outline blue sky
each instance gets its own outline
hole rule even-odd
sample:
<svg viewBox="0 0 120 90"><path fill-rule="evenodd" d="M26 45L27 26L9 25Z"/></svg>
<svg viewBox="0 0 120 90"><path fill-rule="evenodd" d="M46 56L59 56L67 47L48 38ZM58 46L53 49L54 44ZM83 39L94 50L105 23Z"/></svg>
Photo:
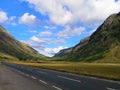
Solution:
<svg viewBox="0 0 120 90"><path fill-rule="evenodd" d="M80 42L80 40L86 37L91 35L102 22L110 15L114 13L118 13L120 10L120 0L69 0L6 0L1 0L0 3L0 24L4 27L5 27L7 31L11 34L18 40L27 43L35 49L39 51L41 53L48 56L52 56L60 50L66 48L71 47L75 45Z"/></svg>

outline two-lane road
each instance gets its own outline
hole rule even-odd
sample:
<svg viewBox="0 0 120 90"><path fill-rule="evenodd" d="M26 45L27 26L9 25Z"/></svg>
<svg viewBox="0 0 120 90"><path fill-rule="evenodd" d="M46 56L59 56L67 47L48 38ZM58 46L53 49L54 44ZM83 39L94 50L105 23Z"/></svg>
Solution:
<svg viewBox="0 0 120 90"><path fill-rule="evenodd" d="M34 81L39 82L40 86L44 86L44 89L38 89L41 90L48 90L46 89L51 90L120 90L120 82L118 81L114 81L102 79L96 78L85 76L80 75L72 74L61 72L51 70L36 68L20 65L17 65L3 62L1 63L6 66L8 69L12 70L16 73L20 74L25 77L29 79L33 79ZM39 90L35 88L34 88L34 90Z"/></svg>

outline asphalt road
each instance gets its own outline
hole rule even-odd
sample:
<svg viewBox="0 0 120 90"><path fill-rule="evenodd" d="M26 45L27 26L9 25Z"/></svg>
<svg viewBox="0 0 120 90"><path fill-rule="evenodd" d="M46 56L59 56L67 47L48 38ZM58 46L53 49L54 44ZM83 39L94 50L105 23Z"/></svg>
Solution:
<svg viewBox="0 0 120 90"><path fill-rule="evenodd" d="M18 74L22 76L22 77L26 79L27 78L28 80L32 80L35 82L31 82L35 84L28 86L25 87L31 87L34 86L34 88L35 89L27 89L30 90L38 90L38 89L39 88L39 90L116 90L120 90L120 81L114 81L110 80L102 79L91 77L79 75L66 73L62 72L55 71L51 70L36 68L20 65L18 65L2 62L3 65L7 67L8 71L10 70L14 72L14 74ZM39 87L38 87L36 87L33 85L38 85L39 83ZM28 90L26 89L20 89L22 90ZM19 90L19 89L15 89L18 90ZM23 81L24 83L24 80Z"/></svg>

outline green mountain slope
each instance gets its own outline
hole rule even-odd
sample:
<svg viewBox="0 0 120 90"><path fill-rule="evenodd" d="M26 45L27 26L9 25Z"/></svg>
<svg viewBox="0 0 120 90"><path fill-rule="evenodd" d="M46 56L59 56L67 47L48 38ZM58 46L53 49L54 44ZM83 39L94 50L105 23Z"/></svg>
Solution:
<svg viewBox="0 0 120 90"><path fill-rule="evenodd" d="M28 45L18 41L12 36L1 26L0 27L0 53L2 53L2 54L0 54L1 57L2 55L3 54L10 55L11 56L17 58L21 60L36 60L42 58L44 58L44 56L40 54L35 50Z"/></svg>
<svg viewBox="0 0 120 90"><path fill-rule="evenodd" d="M79 61L86 61L91 62L102 59L101 60L110 62L111 61L115 62L120 61L120 48L119 50L120 46L120 13L116 14L114 14L108 17L100 27L91 35L89 39L84 42L84 44L80 43L74 47L73 48L68 54L64 55L62 55L63 58L68 60ZM103 59L107 58L106 59L109 57L110 57L109 59L111 60L104 60ZM59 56L58 54L57 56ZM111 54L113 55L110 55Z"/></svg>

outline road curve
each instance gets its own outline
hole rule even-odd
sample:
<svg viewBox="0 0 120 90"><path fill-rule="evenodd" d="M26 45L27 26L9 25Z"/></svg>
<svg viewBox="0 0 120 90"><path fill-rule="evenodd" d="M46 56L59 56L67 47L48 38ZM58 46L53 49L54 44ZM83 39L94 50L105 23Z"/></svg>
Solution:
<svg viewBox="0 0 120 90"><path fill-rule="evenodd" d="M61 72L50 70L38 68L35 68L27 66L12 64L4 62L1 63L8 68L6 68L8 71L13 70L10 72L13 72L18 75L19 74L22 79L22 77L24 78L30 81L30 80L34 81L32 87L33 85L34 89L27 89L30 90L38 90L36 85L37 85L40 87L38 88L43 88L39 90L120 90L120 83L119 81L115 81L102 79L92 77L84 76L80 75L72 74ZM17 90L28 90L26 89L14 89ZM31 85L25 85L24 86L28 87L30 86L31 88ZM24 80L23 81L24 83Z"/></svg>

